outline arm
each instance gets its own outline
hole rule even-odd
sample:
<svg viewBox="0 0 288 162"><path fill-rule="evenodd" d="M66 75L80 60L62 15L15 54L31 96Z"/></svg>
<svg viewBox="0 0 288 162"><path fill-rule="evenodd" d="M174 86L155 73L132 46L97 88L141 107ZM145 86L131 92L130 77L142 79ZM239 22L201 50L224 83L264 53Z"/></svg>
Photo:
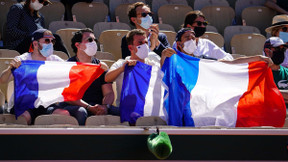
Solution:
<svg viewBox="0 0 288 162"><path fill-rule="evenodd" d="M265 6L270 8L280 13L284 14L288 14L288 11L285 10L276 4L276 0L266 0L265 5L264 3Z"/></svg>
<svg viewBox="0 0 288 162"><path fill-rule="evenodd" d="M0 82L1 84L8 83L8 82L12 75L11 76L12 72L11 69L13 68L17 68L21 65L21 61L16 58L14 58L10 63L7 69L6 69L1 73L0 78Z"/></svg>
<svg viewBox="0 0 288 162"><path fill-rule="evenodd" d="M269 67L270 66L273 64L273 60L272 62L271 58L265 56L259 55L256 56L242 57L235 59L231 61L227 60L220 60L218 61L230 64L237 64L248 63L258 61L263 61L267 63Z"/></svg>
<svg viewBox="0 0 288 162"><path fill-rule="evenodd" d="M162 52L162 51L171 46L170 45L169 43L166 35L162 33L160 33L158 38L159 44L153 51L159 55L160 57Z"/></svg>
<svg viewBox="0 0 288 162"><path fill-rule="evenodd" d="M123 65L119 67L114 69L112 68L106 73L105 78L105 82L111 82L115 81L118 76L123 72L124 72L126 64L128 64L128 66L135 66L137 62L137 60L127 60L127 62L126 60L124 64L123 62Z"/></svg>

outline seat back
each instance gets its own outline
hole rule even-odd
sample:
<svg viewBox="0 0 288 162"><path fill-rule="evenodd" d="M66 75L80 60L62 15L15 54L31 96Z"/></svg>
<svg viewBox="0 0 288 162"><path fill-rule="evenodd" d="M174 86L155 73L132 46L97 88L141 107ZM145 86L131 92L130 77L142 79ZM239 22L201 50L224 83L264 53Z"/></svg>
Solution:
<svg viewBox="0 0 288 162"><path fill-rule="evenodd" d="M207 25L206 28L206 32L213 32L218 33L218 31L216 27L211 25Z"/></svg>
<svg viewBox="0 0 288 162"><path fill-rule="evenodd" d="M117 60L121 58L122 58L121 47L121 41L124 36L130 31L127 30L105 30L107 31L103 31L100 36L99 39L101 51L108 52L112 53L115 57L116 61Z"/></svg>
<svg viewBox="0 0 288 162"><path fill-rule="evenodd" d="M117 61L111 60L110 60L102 59L101 62L104 62L109 68Z"/></svg>
<svg viewBox="0 0 288 162"><path fill-rule="evenodd" d="M5 97L4 93L0 90L0 109L2 109L3 111L5 104Z"/></svg>
<svg viewBox="0 0 288 162"><path fill-rule="evenodd" d="M106 18L108 15L108 8L104 3L96 2L87 3L85 2L79 2L75 4L74 4L72 8L72 14L75 15L77 21L82 22L89 28L93 29L94 24L95 24L98 22L104 22Z"/></svg>
<svg viewBox="0 0 288 162"><path fill-rule="evenodd" d="M176 32L177 31L181 29L181 26L184 22L185 17L188 12L192 11L192 8L189 6L185 5L167 4L169 5L164 5L159 8L158 11L158 16L160 24L161 22L165 24L169 24L173 26Z"/></svg>
<svg viewBox="0 0 288 162"><path fill-rule="evenodd" d="M24 117L20 116L17 118L17 121L15 115L9 114L0 114L0 124L9 124L7 125L12 124L28 125L27 124L27 123Z"/></svg>
<svg viewBox="0 0 288 162"><path fill-rule="evenodd" d="M273 18L276 14L276 11L271 9L267 7L261 6L256 6L254 7L249 7L245 8L242 12L242 18L244 22L245 20L246 25L250 26L254 26L258 28L260 31L262 35L264 35L266 34L265 29L270 26ZM252 15L254 16L251 16Z"/></svg>
<svg viewBox="0 0 288 162"><path fill-rule="evenodd" d="M6 94L5 94L7 98L6 99L7 103L9 103L12 95L14 92L14 80L12 80L8 82L7 86L7 90Z"/></svg>
<svg viewBox="0 0 288 162"><path fill-rule="evenodd" d="M48 28L49 24L53 21L59 21L64 19L64 16L65 8L63 4L61 2L53 1L51 5L45 6L41 8L40 13L44 16L45 20L45 27Z"/></svg>
<svg viewBox="0 0 288 162"><path fill-rule="evenodd" d="M0 56L0 70L1 72L6 69L7 69L10 63L13 59L14 58L1 58ZM8 99L7 94L7 89L8 83L2 83L4 84L0 84L0 90L4 93L5 97L5 99Z"/></svg>
<svg viewBox="0 0 288 162"><path fill-rule="evenodd" d="M224 30L226 26L228 26L232 25L232 22L235 15L234 9L228 6L208 6L201 9L201 10L205 16L207 21L210 23L208 24L215 26L220 34L223 35Z"/></svg>
<svg viewBox="0 0 288 162"><path fill-rule="evenodd" d="M257 6L263 6L266 0L237 0L235 4L235 14L237 22L237 24L241 24L243 22L241 22L242 20L241 15L243 10L248 7Z"/></svg>
<svg viewBox="0 0 288 162"><path fill-rule="evenodd" d="M97 52L95 56L95 58L99 59L100 60L110 60L115 61L115 56L112 54L108 52L104 52L98 51Z"/></svg>
<svg viewBox="0 0 288 162"><path fill-rule="evenodd" d="M64 60L68 60L69 58L67 54L62 51L54 51L53 54L58 56Z"/></svg>
<svg viewBox="0 0 288 162"><path fill-rule="evenodd" d="M0 49L0 58L13 58L17 56L20 56L20 53L15 50L4 49Z"/></svg>
<svg viewBox="0 0 288 162"><path fill-rule="evenodd" d="M254 33L247 33L243 34L237 34L232 37L231 42L231 50L233 54L240 54L248 56L258 55L262 55L263 53L264 44L266 40L266 39L263 35Z"/></svg>
<svg viewBox="0 0 288 162"><path fill-rule="evenodd" d="M212 32L205 32L203 36L201 36L201 38L208 39L215 43L217 46L221 48L224 47L224 39L222 35L218 33Z"/></svg>
<svg viewBox="0 0 288 162"><path fill-rule="evenodd" d="M159 30L170 31L176 32L175 31L174 27L168 24L158 24L159 28Z"/></svg>
<svg viewBox="0 0 288 162"><path fill-rule="evenodd" d="M99 38L100 35L103 31L108 30L131 30L131 28L128 24L119 22L99 22L95 24L93 30L96 37Z"/></svg>
<svg viewBox="0 0 288 162"><path fill-rule="evenodd" d="M75 56L75 52L74 54L72 47L71 46L71 40L75 33L76 32L80 30L81 29L71 28L67 28L65 29L61 29L56 31L56 35L57 33L61 38L66 47L67 51L68 49L69 55L72 56L70 57Z"/></svg>
<svg viewBox="0 0 288 162"><path fill-rule="evenodd" d="M173 31L159 31L163 33L167 36L168 43L169 41L169 43L171 47L176 39L176 35L177 33Z"/></svg>
<svg viewBox="0 0 288 162"><path fill-rule="evenodd" d="M159 22L157 12L158 14L158 10L161 6L169 4L184 5L188 6L188 4L186 0L153 0L152 3L152 9L151 7L153 14L154 12L153 18L154 22Z"/></svg>
<svg viewBox="0 0 288 162"><path fill-rule="evenodd" d="M138 118L136 122L136 126L152 126L163 125L167 125L166 121L165 121L161 118L157 116L145 116L147 117L142 117Z"/></svg>
<svg viewBox="0 0 288 162"><path fill-rule="evenodd" d="M74 117L65 115L56 115L52 114L54 115L41 115L37 117L36 118L34 124L35 125L79 125L77 120Z"/></svg>
<svg viewBox="0 0 288 162"><path fill-rule="evenodd" d="M94 126L107 125L105 126L110 125L129 125L125 123L122 124L120 120L120 116L106 115L94 115L96 116L91 116L86 119L86 124L84 125L89 126Z"/></svg>
<svg viewBox="0 0 288 162"><path fill-rule="evenodd" d="M227 0L195 0L194 3L194 10L200 10L205 7L210 6L229 6L229 4Z"/></svg>
<svg viewBox="0 0 288 162"><path fill-rule="evenodd" d="M81 22L67 21L52 21L49 25L49 29L52 33L56 33L57 30L69 28L80 28L78 29L86 28L86 25L85 24Z"/></svg>
<svg viewBox="0 0 288 162"><path fill-rule="evenodd" d="M227 52L231 53L231 48L230 43L232 38L235 34L250 33L256 33L260 34L260 30L257 28L253 26L246 26L238 25L236 26L227 26L224 31L225 48Z"/></svg>
<svg viewBox="0 0 288 162"><path fill-rule="evenodd" d="M116 13L116 9L119 5L124 4L132 4L136 2L141 2L145 3L145 0L110 0L109 3L109 8L111 19L111 21L115 21L115 17L117 16ZM127 10L125 10L123 14L126 14L127 19L128 17ZM121 20L120 22L122 22Z"/></svg>

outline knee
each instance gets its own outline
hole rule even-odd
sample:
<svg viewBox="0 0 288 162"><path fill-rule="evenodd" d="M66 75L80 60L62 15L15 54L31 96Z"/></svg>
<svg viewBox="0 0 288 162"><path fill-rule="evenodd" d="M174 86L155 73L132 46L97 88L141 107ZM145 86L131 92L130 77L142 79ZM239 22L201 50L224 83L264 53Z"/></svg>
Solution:
<svg viewBox="0 0 288 162"><path fill-rule="evenodd" d="M70 115L69 111L62 109L57 109L55 110L54 110L53 114L57 114L62 115L70 116Z"/></svg>

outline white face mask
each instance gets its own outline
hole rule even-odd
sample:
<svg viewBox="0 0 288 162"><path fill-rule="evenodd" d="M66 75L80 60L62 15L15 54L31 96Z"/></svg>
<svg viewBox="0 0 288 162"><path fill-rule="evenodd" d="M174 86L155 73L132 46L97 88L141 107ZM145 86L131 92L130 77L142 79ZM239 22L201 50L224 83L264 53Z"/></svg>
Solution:
<svg viewBox="0 0 288 162"><path fill-rule="evenodd" d="M91 42L84 44L86 45L86 49L83 51L89 56L94 56L96 54L97 50L97 45L95 41Z"/></svg>
<svg viewBox="0 0 288 162"><path fill-rule="evenodd" d="M144 28L145 29L151 28L149 27L152 25L153 21L152 17L148 15L145 17L141 17L141 22L140 26Z"/></svg>
<svg viewBox="0 0 288 162"><path fill-rule="evenodd" d="M186 53L191 54L197 49L196 42L195 41L191 39L191 40L185 42L184 44L184 48L183 49Z"/></svg>
<svg viewBox="0 0 288 162"><path fill-rule="evenodd" d="M141 59L146 59L144 58L148 57L149 49L148 45L145 43L144 44L137 46L136 45L137 50L136 55Z"/></svg>
<svg viewBox="0 0 288 162"><path fill-rule="evenodd" d="M31 0L30 7L37 11L41 9L43 6L44 5L38 2L40 1L36 0L35 0L34 4Z"/></svg>
<svg viewBox="0 0 288 162"><path fill-rule="evenodd" d="M42 48L40 51L40 52L43 56L47 58L48 57L53 54L53 49L54 51L53 46L53 44L51 43L47 44L41 44Z"/></svg>

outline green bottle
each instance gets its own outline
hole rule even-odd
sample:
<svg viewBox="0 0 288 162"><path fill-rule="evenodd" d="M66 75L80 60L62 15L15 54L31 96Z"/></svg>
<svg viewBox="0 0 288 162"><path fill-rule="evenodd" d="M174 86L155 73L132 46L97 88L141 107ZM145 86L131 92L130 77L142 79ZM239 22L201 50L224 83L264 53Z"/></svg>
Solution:
<svg viewBox="0 0 288 162"><path fill-rule="evenodd" d="M169 156L172 152L172 145L170 140L169 137L166 132L160 132L160 134L158 129L157 128L157 133L153 133L150 135L149 136L147 140L147 144L150 151L159 159L165 159L169 157Z"/></svg>

